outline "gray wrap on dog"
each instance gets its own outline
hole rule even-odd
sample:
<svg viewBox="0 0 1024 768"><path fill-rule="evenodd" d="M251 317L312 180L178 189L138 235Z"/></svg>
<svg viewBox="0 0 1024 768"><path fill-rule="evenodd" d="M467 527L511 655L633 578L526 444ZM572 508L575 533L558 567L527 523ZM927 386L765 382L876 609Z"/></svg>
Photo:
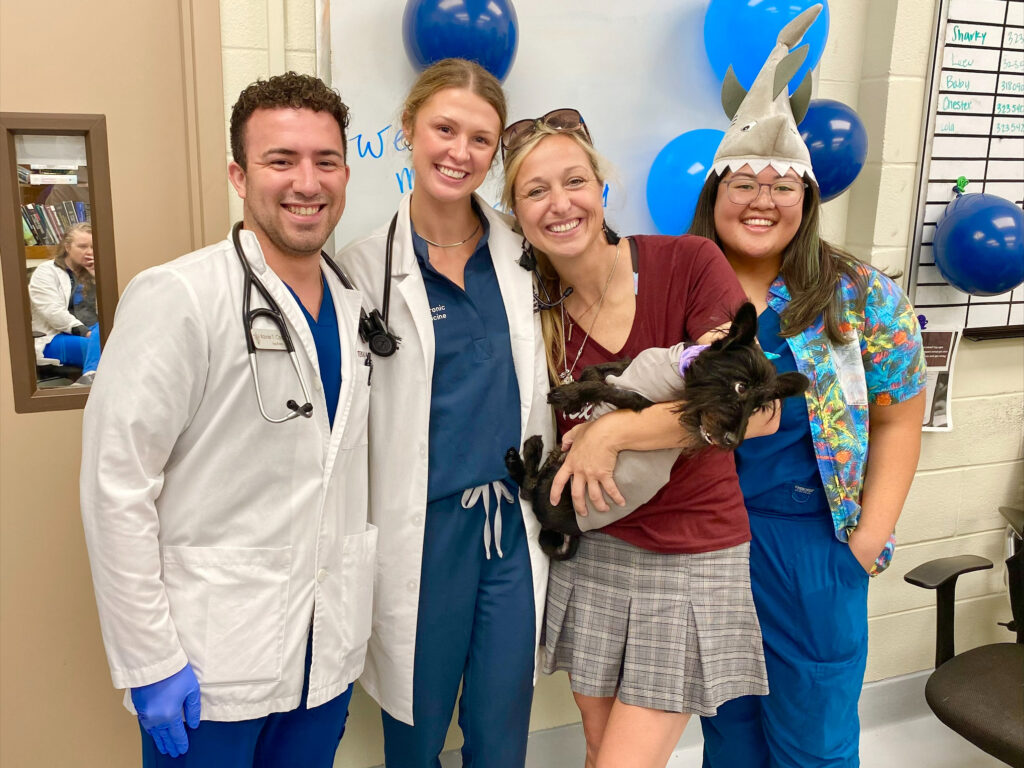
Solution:
<svg viewBox="0 0 1024 768"><path fill-rule="evenodd" d="M681 448L646 451L623 451L619 454L613 475L614 482L627 502L622 508L606 497L610 510L606 512L597 511L587 498L588 516L575 515L581 531L595 530L620 520L650 500L669 480L672 467L681 453ZM606 377L606 383L640 394L655 403L675 401L683 388L683 380L679 374L679 360L685 344L679 343L670 348L650 348L639 353L621 375ZM595 406L589 422L616 409L605 402Z"/></svg>

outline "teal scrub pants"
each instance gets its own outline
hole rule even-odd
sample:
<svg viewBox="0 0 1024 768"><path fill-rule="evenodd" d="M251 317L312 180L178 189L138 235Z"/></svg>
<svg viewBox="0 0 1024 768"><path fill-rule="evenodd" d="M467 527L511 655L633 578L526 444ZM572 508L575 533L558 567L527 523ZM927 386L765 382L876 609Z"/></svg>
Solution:
<svg viewBox="0 0 1024 768"><path fill-rule="evenodd" d="M858 706L867 657L867 592L869 577L843 542L837 541L829 514L786 515L749 509L752 534L750 561L753 596L762 630L770 693L764 697L750 696L733 700L719 707L716 717L701 719L705 743L703 768L856 768L859 764L859 729Z"/></svg>
<svg viewBox="0 0 1024 768"><path fill-rule="evenodd" d="M461 506L461 493L428 503L426 513L414 665L413 714L415 725L410 726L382 712L386 768L440 768L440 758L461 681L458 721L464 736L461 759L465 768L524 768L532 698L535 652L535 615L532 572L517 486L505 480L515 498L513 503L502 502L501 558L492 542L488 559L483 544L484 514L482 502L467 510Z"/></svg>

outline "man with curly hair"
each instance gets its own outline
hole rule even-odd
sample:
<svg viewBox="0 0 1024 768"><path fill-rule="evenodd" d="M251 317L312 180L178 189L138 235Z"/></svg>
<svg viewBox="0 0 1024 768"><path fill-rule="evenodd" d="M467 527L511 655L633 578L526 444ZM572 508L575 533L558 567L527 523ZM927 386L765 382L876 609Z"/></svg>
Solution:
<svg viewBox="0 0 1024 768"><path fill-rule="evenodd" d="M140 720L143 766L242 768L291 765L330 768L345 725L353 682L362 670L369 632L377 531L367 524L366 421L371 363L358 331L360 297L320 251L345 207L347 109L336 92L314 77L288 73L249 85L232 108L230 181L243 202L243 220L228 239L137 275L124 293L84 415L81 504L103 637L115 687L128 689L124 703Z"/></svg>

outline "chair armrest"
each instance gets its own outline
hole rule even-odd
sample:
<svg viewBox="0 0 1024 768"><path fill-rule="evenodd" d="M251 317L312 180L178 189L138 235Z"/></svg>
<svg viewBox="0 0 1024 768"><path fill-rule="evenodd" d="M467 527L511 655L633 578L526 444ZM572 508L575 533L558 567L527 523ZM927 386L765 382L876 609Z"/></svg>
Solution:
<svg viewBox="0 0 1024 768"><path fill-rule="evenodd" d="M935 668L939 667L955 655L954 644L954 607L956 581L961 574L981 570L990 569L994 566L991 561L983 557L972 555L961 555L951 557L941 558L923 563L905 574L904 580L916 586L936 590L936 643Z"/></svg>
<svg viewBox="0 0 1024 768"><path fill-rule="evenodd" d="M1000 514L1005 518L1019 539L1020 538L1024 539L1024 509L1004 506L999 507Z"/></svg>
<svg viewBox="0 0 1024 768"><path fill-rule="evenodd" d="M916 586L929 589L936 589L943 586L952 579L954 584L958 576L965 573L979 570L990 569L994 566L991 561L983 557L972 555L962 555L935 559L924 563L907 572L904 576L904 580Z"/></svg>

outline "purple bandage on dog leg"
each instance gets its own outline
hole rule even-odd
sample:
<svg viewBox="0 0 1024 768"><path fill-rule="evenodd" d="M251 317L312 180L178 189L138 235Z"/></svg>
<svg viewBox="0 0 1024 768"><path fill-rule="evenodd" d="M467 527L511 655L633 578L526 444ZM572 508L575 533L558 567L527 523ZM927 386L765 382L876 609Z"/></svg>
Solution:
<svg viewBox="0 0 1024 768"><path fill-rule="evenodd" d="M697 356L710 346L706 345L695 344L684 348L680 355L678 371L681 377L685 375L685 371Z"/></svg>

